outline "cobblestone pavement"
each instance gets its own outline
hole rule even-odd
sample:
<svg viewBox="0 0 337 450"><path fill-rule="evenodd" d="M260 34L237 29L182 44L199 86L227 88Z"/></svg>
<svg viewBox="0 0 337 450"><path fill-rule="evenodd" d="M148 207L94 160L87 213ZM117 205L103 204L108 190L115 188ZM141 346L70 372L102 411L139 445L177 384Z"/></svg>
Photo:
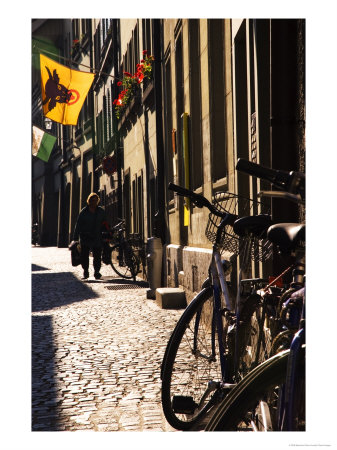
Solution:
<svg viewBox="0 0 337 450"><path fill-rule="evenodd" d="M82 430L103 431L175 431L167 423L162 412L160 397L160 365L170 333L181 314L182 310L162 310L151 300L146 299L146 286L141 280L136 283L121 279L112 270L110 266L102 266L103 279L97 282L93 277L92 258L90 258L90 279L81 282L82 267L71 267L69 249L32 247L32 431Z"/></svg>

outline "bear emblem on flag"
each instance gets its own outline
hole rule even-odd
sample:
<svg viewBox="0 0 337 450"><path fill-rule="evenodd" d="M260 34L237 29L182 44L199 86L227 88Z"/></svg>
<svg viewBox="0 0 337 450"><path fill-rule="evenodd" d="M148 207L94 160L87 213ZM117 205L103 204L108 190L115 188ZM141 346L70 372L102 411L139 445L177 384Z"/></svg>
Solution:
<svg viewBox="0 0 337 450"><path fill-rule="evenodd" d="M48 67L46 65L46 69L48 73L49 77L45 85L45 90L46 98L44 99L42 104L44 105L49 102L48 106L48 110L51 111L56 106L56 102L63 103L68 103L72 96L72 93L64 85L59 82L59 77L55 69L52 75Z"/></svg>

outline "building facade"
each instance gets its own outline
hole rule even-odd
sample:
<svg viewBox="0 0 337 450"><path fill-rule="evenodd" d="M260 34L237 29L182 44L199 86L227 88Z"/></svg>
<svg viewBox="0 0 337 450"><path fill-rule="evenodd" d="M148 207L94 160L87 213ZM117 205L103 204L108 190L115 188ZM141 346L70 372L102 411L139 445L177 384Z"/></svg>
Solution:
<svg viewBox="0 0 337 450"><path fill-rule="evenodd" d="M190 299L206 277L211 253L211 244L204 235L209 212L193 207L167 189L169 182L184 186L204 195L211 200L218 191L231 192L255 199L263 184L235 171L236 159L243 158L279 169L304 171L305 139L305 21L298 19L257 20L205 19L85 19L33 21L33 55L39 51L53 52L59 63L70 61L73 69L95 72L95 78L76 126L52 125L58 140L48 164L33 159L32 220L40 223L41 245L67 245L71 239L77 216L91 190L98 192L111 225L124 217L128 233L138 233L144 241L153 236L161 238L164 250L162 286L182 286ZM153 56L150 73L136 87L128 104L116 114L116 102L124 88L125 72L134 75L147 54ZM303 220L304 212L280 200L272 200L271 207L276 220ZM33 79L33 124L44 125L39 101L39 85L37 64ZM252 269L252 276L263 275L265 267L257 263ZM112 173L105 170L105 157L114 165ZM46 42L47 29L52 44Z"/></svg>

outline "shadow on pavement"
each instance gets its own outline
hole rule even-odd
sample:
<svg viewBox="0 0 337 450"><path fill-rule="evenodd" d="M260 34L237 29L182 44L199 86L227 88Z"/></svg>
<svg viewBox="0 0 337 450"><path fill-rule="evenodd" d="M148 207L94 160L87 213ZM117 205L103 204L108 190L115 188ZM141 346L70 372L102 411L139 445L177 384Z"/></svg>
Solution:
<svg viewBox="0 0 337 450"><path fill-rule="evenodd" d="M55 365L54 356L55 352L53 334L52 316L33 316L32 319L32 431L58 431L59 414L57 402L57 390L55 374Z"/></svg>
<svg viewBox="0 0 337 450"><path fill-rule="evenodd" d="M43 311L81 301L94 298L98 296L87 286L76 278L72 273L66 272L61 272L59 273L45 273L41 274L37 273L32 273L32 312Z"/></svg>
<svg viewBox="0 0 337 450"><path fill-rule="evenodd" d="M49 270L48 268L34 264L32 264L32 272L35 271L42 271Z"/></svg>

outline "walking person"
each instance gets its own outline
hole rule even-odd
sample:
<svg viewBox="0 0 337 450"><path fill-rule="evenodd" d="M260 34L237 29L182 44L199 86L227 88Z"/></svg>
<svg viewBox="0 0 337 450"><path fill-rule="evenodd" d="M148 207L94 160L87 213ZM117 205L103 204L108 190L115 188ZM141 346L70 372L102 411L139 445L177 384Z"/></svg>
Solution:
<svg viewBox="0 0 337 450"><path fill-rule="evenodd" d="M96 193L91 193L87 199L87 205L81 210L76 223L73 237L74 241L80 241L81 252L81 263L83 270L83 279L87 279L89 276L89 252L92 251L93 257L94 276L96 280L101 278L100 270L101 266L102 240L102 227L106 221L105 216L105 211L102 207L98 206L100 199Z"/></svg>

